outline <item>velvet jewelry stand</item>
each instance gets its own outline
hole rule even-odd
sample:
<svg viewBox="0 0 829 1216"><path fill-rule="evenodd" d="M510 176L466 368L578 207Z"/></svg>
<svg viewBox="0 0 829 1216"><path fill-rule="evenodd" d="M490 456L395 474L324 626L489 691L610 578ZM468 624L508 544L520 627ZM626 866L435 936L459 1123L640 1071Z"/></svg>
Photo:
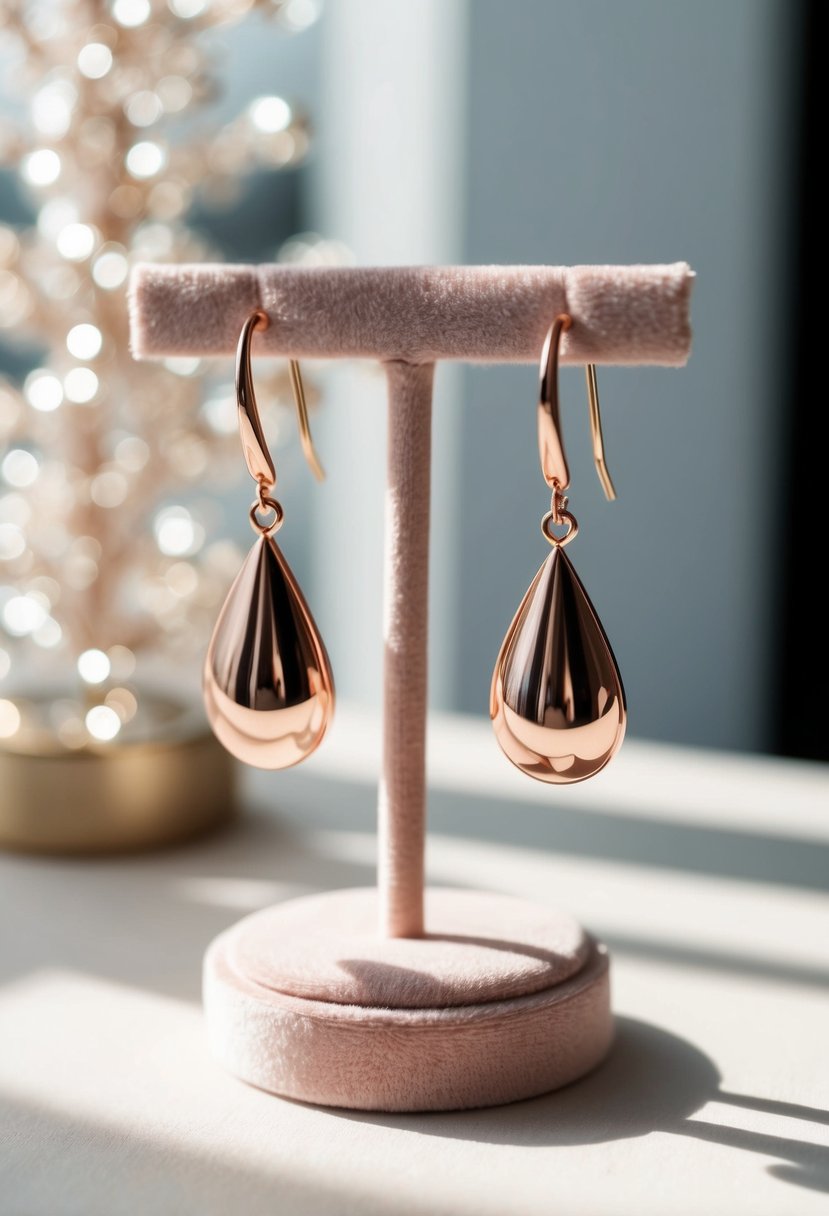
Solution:
<svg viewBox="0 0 829 1216"><path fill-rule="evenodd" d="M601 1062L613 1038L607 953L565 912L500 895L440 889L424 892L426 670L431 394L435 361L537 362L549 323L561 311L574 317L560 352L563 363L683 365L690 350L689 300L693 274L682 262L671 266L309 269L274 266L138 266L131 287L132 342L136 358L233 355L244 320L254 308L265 309L272 324L256 338L256 353L297 357L378 359L386 367L389 395L383 768L379 797L379 889L338 891L289 901L247 917L211 943L204 963L204 1002L214 1054L241 1079L278 1094L324 1105L379 1111L445 1110L497 1104L540 1094L573 1081Z"/></svg>

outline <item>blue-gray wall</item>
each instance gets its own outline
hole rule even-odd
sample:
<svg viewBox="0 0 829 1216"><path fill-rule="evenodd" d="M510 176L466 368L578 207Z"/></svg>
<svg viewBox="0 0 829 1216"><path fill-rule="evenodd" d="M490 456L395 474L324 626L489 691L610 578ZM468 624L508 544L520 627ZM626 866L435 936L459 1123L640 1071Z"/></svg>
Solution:
<svg viewBox="0 0 829 1216"><path fill-rule="evenodd" d="M792 99L790 95L791 23L778 0L698 0L687 4L648 0L557 2L477 0L470 6L467 191L464 260L471 262L658 262L688 259L698 274L693 303L694 348L688 369L610 369L600 375L608 459L620 495L617 503L606 505L591 466L582 373L564 373L564 423L573 472L571 505L583 529L570 553L612 638L628 689L631 732L657 739L742 748L764 747L772 712L775 502L780 486L774 456L786 403L782 387L780 309L785 280ZM463 424L461 584L457 630L457 704L471 712L484 707L493 657L512 612L545 551L537 521L548 504L535 450L535 371L500 367L467 372Z"/></svg>

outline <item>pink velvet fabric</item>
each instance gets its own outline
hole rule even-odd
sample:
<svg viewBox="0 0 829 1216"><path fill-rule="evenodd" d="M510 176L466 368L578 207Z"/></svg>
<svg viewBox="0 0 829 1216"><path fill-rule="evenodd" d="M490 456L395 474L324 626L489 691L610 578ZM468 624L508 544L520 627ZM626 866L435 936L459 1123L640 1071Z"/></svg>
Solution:
<svg viewBox="0 0 829 1216"><path fill-rule="evenodd" d="M227 958L234 970L258 985L291 996L337 1004L377 1008L432 1008L476 1004L527 995L565 982L585 966L593 947L579 923L563 911L512 897L471 891L435 889L429 890L425 936L393 939L377 934L379 892L370 888L321 893L285 902L249 915L234 928Z"/></svg>
<svg viewBox="0 0 829 1216"><path fill-rule="evenodd" d="M431 404L434 364L418 365L395 361L386 363L388 389L387 485L385 530L383 766L379 790L379 879L382 931L392 937L417 937L423 932L423 904L426 801L426 745L431 429Z"/></svg>
<svg viewBox="0 0 829 1216"><path fill-rule="evenodd" d="M217 938L206 953L203 996L212 1053L233 1073L249 1083L278 1094L322 1105L391 1112L461 1109L503 1103L544 1093L577 1079L602 1061L612 1040L607 954L589 940L583 966L561 982L521 995L468 1004L399 1007L340 1003L292 996L267 985L240 948L240 942L252 929L248 918ZM501 897L493 896L490 909L480 904L477 915L499 930L492 939L494 955L501 936L511 954L512 938L525 934L532 911L510 916ZM416 990L421 972L412 969L412 941L383 942L375 957L376 969L407 971L407 985ZM327 918L318 919L316 932L302 931L293 945L314 951L327 931L337 938L344 891ZM480 943L453 943L452 972L473 978L481 966ZM378 940L365 935L358 953L371 961ZM444 892L443 915L451 929L451 892ZM565 939L570 931L569 922L546 946ZM423 975L424 992L433 989L434 977ZM468 919L460 914L456 925L462 926Z"/></svg>
<svg viewBox="0 0 829 1216"><path fill-rule="evenodd" d="M207 265L137 265L130 286L131 338L134 355L141 359L178 355L227 356L234 352L243 321L255 307L265 308L273 324L256 338L257 352L300 357L357 357L425 363L451 358L475 362L537 362L546 331L557 312L570 312L575 323L562 342L561 361L567 363L644 364L683 365L690 351L689 301L694 276L686 263L654 266L325 268Z"/></svg>

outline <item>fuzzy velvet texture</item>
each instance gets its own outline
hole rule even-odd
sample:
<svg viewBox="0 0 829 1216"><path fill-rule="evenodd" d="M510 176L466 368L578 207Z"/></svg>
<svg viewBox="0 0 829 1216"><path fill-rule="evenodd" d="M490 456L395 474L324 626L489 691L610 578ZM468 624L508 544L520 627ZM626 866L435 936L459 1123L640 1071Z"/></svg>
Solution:
<svg viewBox="0 0 829 1216"><path fill-rule="evenodd" d="M575 322L562 341L562 363L647 364L684 365L690 352L689 306L693 274L686 262L669 265L550 267L534 266L359 268L303 268L275 265L137 265L130 286L131 343L138 359L172 356L228 356L234 353L242 323L254 308L266 309L272 324L256 337L256 352L317 358L356 357L424 363L450 359L478 362L535 362L539 357L545 333L556 313L569 312Z"/></svg>
<svg viewBox="0 0 829 1216"><path fill-rule="evenodd" d="M394 940L377 934L378 892L369 888L317 894L284 902L248 916L234 928L228 958L235 971L261 986L291 996L330 1003L378 1008L433 1008L476 1004L526 995L559 984L575 975L586 963L593 948L580 925L566 912L513 897L469 891L430 889L425 937Z"/></svg>
<svg viewBox="0 0 829 1216"><path fill-rule="evenodd" d="M387 479L385 510L384 601L383 766L378 804L379 874L382 931L392 937L417 937L423 932L423 905L426 798L426 741L428 637L428 603L432 389L434 366L392 361L386 364L388 386Z"/></svg>
<svg viewBox="0 0 829 1216"><path fill-rule="evenodd" d="M278 939L270 967L266 956L273 926L261 917L247 918L217 938L206 953L204 972L204 1000L211 1050L228 1069L243 1080L274 1093L323 1105L390 1112L461 1109L503 1103L544 1093L577 1079L602 1061L612 1040L607 953L587 938L583 966L559 982L518 995L472 1003L400 1006L340 1003L291 995L262 980L278 980ZM434 960L444 951L452 957L447 976L467 975L473 991L487 972L504 979L521 958L565 958L574 941L572 921L566 916L556 929L555 913L498 896L477 895L473 920L500 927L491 940L489 965L482 941L464 942L462 930L470 923L470 908L462 906L467 893L441 892L440 921L450 932L435 942ZM434 993L435 975L418 969L412 950L426 942L384 941L364 931L357 949L364 969L374 960L375 980L382 987L396 972L405 973L408 992ZM342 921L356 925L360 913L345 910L350 895L359 903L365 892L335 892L326 917L325 904L297 930L288 952L307 948L308 957L333 961L343 943ZM256 959L244 948L251 938L266 955ZM528 965L526 978L536 986L539 974ZM524 935L533 939L521 946L511 939ZM347 959L341 959L342 972L347 975ZM495 957L505 952L512 963ZM453 915L453 897L460 900Z"/></svg>

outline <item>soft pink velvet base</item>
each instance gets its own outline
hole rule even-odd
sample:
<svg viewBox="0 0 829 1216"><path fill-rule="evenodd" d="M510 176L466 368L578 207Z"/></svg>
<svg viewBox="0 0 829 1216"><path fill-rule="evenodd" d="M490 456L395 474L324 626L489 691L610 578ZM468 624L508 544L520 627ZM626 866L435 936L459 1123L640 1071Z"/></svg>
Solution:
<svg viewBox="0 0 829 1216"><path fill-rule="evenodd" d="M565 914L507 897L446 890L427 893L427 937L419 941L381 938L376 932L376 892L344 891L291 902L248 917L213 941L204 961L204 1000L210 1043L215 1056L239 1078L274 1093L323 1105L393 1112L459 1109L504 1103L544 1093L577 1079L600 1062L613 1040L607 955ZM386 1004L392 995L407 1004Z"/></svg>

